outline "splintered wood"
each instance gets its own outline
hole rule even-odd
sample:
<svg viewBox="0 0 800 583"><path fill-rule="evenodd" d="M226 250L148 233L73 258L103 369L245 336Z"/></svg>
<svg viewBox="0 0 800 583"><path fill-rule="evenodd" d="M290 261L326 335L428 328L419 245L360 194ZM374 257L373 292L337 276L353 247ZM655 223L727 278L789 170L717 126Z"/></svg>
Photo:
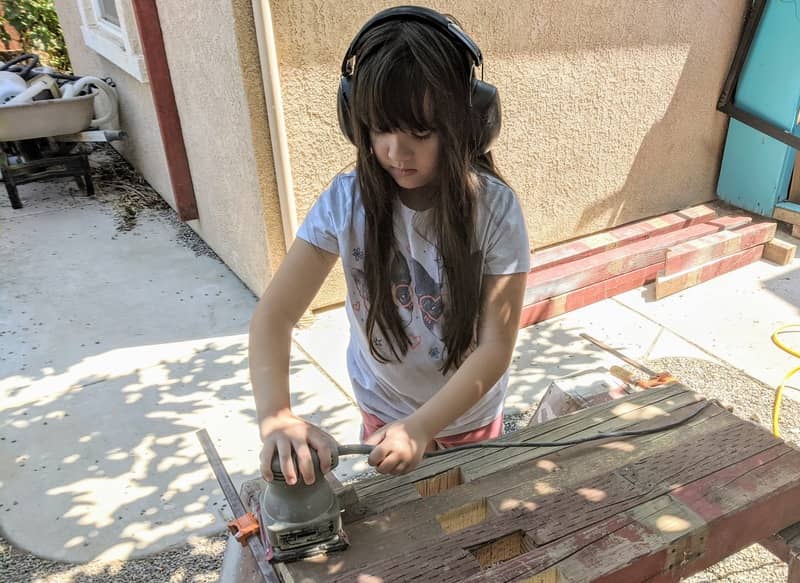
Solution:
<svg viewBox="0 0 800 583"><path fill-rule="evenodd" d="M503 436L499 441L562 441L614 431L657 428L698 413L687 422L667 431L569 446L468 450L430 459L406 476L379 476L353 484L354 494L344 506L343 521L351 545L346 551L280 566L285 582L330 581L398 582L402 581L551 583L596 580L619 582L677 580L705 568L741 548L764 539L800 520L800 453L757 425L744 421L679 384L627 396Z"/></svg>
<svg viewBox="0 0 800 583"><path fill-rule="evenodd" d="M415 484L420 496L424 497L433 496L450 489L463 483L463 478L461 474L460 468L452 468L442 473L420 481Z"/></svg>
<svg viewBox="0 0 800 583"><path fill-rule="evenodd" d="M518 530L489 543L481 545L475 548L470 550L482 568L486 568L513 558L532 550L535 546L532 540L527 536L525 532Z"/></svg>
<svg viewBox="0 0 800 583"><path fill-rule="evenodd" d="M469 503L439 515L436 517L442 529L447 533L452 533L485 521L488 515L487 499L483 498L477 501Z"/></svg>

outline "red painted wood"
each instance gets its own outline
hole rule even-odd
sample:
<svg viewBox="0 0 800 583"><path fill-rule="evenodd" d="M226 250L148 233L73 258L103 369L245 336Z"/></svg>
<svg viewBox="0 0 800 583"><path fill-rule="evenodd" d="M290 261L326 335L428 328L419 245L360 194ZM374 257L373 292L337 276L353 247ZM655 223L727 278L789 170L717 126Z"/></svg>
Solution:
<svg viewBox="0 0 800 583"><path fill-rule="evenodd" d="M659 272L663 269L663 263L657 263L652 265L576 290L523 307L521 315L520 328L525 327L591 304L616 295L642 286L654 280Z"/></svg>
<svg viewBox="0 0 800 583"><path fill-rule="evenodd" d="M785 455L771 462L754 466L751 471L733 480L719 482L713 491L703 497L692 497L691 485L676 496L696 512L706 512L710 530L705 554L694 561L683 566L678 575L684 577L703 570L739 550L783 528L789 523L800 520L800 478L796 472L800 464L800 452L791 451ZM751 497L750 502L734 507L727 505L711 504L719 509L714 515L708 513L709 505L701 503L715 499L734 499L735 494ZM652 579L652 583L666 583L675 580L676 572Z"/></svg>
<svg viewBox="0 0 800 583"><path fill-rule="evenodd" d="M766 243L774 237L776 227L776 223L763 222L733 231L723 231L680 244L667 250L665 267L663 275L673 275L681 271L704 264L719 258L733 254L748 248Z"/></svg>
<svg viewBox="0 0 800 583"><path fill-rule="evenodd" d="M656 298L660 299L739 268L743 267L760 259L764 250L764 245L759 245L735 254L721 258L696 268L681 272L675 275L660 277L656 277Z"/></svg>
<svg viewBox="0 0 800 583"><path fill-rule="evenodd" d="M667 249L679 243L707 235L720 230L719 226L707 224L699 224L681 230L650 238L564 264L547 268L537 272L531 272L528 276L525 298L525 305L531 304L648 266L664 261Z"/></svg>
<svg viewBox="0 0 800 583"><path fill-rule="evenodd" d="M733 216L725 216L710 220L709 223L717 225L726 230L733 230L745 226L752 222L752 217L732 215Z"/></svg>
<svg viewBox="0 0 800 583"><path fill-rule="evenodd" d="M140 38L152 96L157 117L178 216L183 221L193 220L199 217L181 125L174 94L160 23L157 6L155 0L131 0Z"/></svg>
<svg viewBox="0 0 800 583"><path fill-rule="evenodd" d="M633 242L712 220L717 216L715 210L707 205L699 205L681 211L647 219L567 242L534 251L531 258L532 271L540 271L545 268L586 257Z"/></svg>

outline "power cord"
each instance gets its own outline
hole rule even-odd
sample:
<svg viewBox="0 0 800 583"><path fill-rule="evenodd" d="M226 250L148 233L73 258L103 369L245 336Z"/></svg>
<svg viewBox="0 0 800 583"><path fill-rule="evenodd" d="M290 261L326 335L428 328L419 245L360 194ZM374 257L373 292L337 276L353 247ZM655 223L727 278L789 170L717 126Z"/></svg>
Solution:
<svg viewBox="0 0 800 583"><path fill-rule="evenodd" d="M779 425L780 410L784 386L800 370L800 366L797 366L788 373L777 387L774 398L772 414L772 428L773 434L777 437L781 437ZM786 352L796 357L800 358L800 352L785 345L780 339L780 335L790 332L800 332L800 324L790 324L779 327L772 335L771 338L774 344Z"/></svg>
<svg viewBox="0 0 800 583"><path fill-rule="evenodd" d="M716 400L708 400L691 414L675 422L648 429L634 430L628 430L600 433L590 436L569 440L550 442L486 442L464 445L425 453L423 457L428 458L441 456L472 449L478 449L493 448L497 449L512 448L543 447L557 447L575 445L603 439L646 435L661 432L683 425L696 417L712 404L718 404ZM346 444L338 446L338 455L369 455L375 446L360 444Z"/></svg>

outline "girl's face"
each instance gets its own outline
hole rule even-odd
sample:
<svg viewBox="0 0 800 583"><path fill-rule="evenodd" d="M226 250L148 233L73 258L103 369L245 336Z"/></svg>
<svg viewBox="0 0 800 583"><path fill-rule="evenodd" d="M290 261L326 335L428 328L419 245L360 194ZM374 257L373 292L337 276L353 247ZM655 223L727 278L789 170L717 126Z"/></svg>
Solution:
<svg viewBox="0 0 800 583"><path fill-rule="evenodd" d="M414 189L426 186L435 179L438 169L440 141L438 133L434 131L418 133L397 130L392 132L382 132L374 131L370 133L373 151L381 167L390 174L396 183L403 189Z"/></svg>

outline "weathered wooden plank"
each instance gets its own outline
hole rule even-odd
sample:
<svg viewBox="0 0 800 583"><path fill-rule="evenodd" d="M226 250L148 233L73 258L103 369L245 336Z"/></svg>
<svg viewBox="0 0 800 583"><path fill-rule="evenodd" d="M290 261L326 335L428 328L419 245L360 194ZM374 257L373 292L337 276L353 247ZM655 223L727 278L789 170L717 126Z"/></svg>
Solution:
<svg viewBox="0 0 800 583"><path fill-rule="evenodd" d="M673 431L638 437L635 446L627 441L605 441L546 452L542 460L531 459L525 464L512 464L503 472L468 482L442 495L416 500L393 506L381 514L370 513L366 518L344 525L353 545L347 552L333 555L328 558L317 558L312 562L292 563L289 567L295 576L321 580L328 569L365 563L377 556L389 554L442 532L438 516L478 500L487 499L487 516L500 510L513 510L512 504L530 496L539 496L542 488L548 491L564 488L566 484L609 471L658 448L671 447ZM670 386L634 395L638 398L650 397L641 408L641 416L650 418L629 424L626 428L643 429L663 425L666 421L662 416L654 415L653 403L664 409L673 406L677 418L690 413L697 405L700 397L684 388L674 391ZM713 428L719 428L735 420L731 415L721 415L722 409L713 404L685 426L683 434L687 439ZM474 450L453 455L470 457L485 454L485 450ZM608 412L595 414L597 423L607 418ZM621 410L635 413L638 409L629 406ZM406 477L388 477L389 482ZM664 445L657 445L661 441L669 441ZM497 495L488 502L491 493ZM563 424L548 422L551 426ZM406 485L413 489L413 482Z"/></svg>
<svg viewBox="0 0 800 583"><path fill-rule="evenodd" d="M695 494L713 499L715 512L702 516L683 500L677 499L673 493L657 497L613 517L619 526L600 537L591 536L587 545L572 544L570 553L561 556L547 552L572 540L582 540L586 529L477 575L468 581L509 581L535 573L537 569L555 568L568 581L592 581L596 583L638 583L642 581L676 581L704 569L752 542L755 535L785 523L800 513L800 454L780 443L709 475L696 482L713 487L696 489ZM696 483L690 483L681 488L691 501L697 499L689 494ZM532 558L549 556L550 561L533 563ZM794 506L788 515L783 510L794 502ZM762 520L758 520L759 513L766 513Z"/></svg>
<svg viewBox="0 0 800 583"><path fill-rule="evenodd" d="M680 211L650 218L581 238L534 251L531 257L532 271L540 271L545 268L579 259L626 244L716 219L716 210L710 206L703 204Z"/></svg>
<svg viewBox="0 0 800 583"><path fill-rule="evenodd" d="M739 462L774 446L776 439L761 428L746 422L727 426L716 431L703 434L693 441L682 442L681 448L666 448L621 468L614 472L631 483L632 491L642 491L649 500L667 492L677 486L695 481L711 473ZM537 543L544 544L573 532L597 515L598 510L595 506L588 516L582 516L580 512L569 509L568 516L555 522L544 524L537 529L535 539ZM552 505L552 501L547 501L548 512ZM587 482L585 488L592 488L591 482Z"/></svg>
<svg viewBox="0 0 800 583"><path fill-rule="evenodd" d="M695 400L703 400L702 396L697 394L680 384L673 384L668 386L636 393L589 409L585 409L568 416L559 417L538 425L530 426L505 435L493 441L500 443L514 441L552 440L554 435L569 435L569 433L554 433L561 430L581 431L601 423L613 422L618 411L632 412L639 408L661 404L665 410L675 403L674 399L688 395ZM427 459L414 471L403 476L376 476L354 484L358 498L362 501L373 493L385 491L389 488L404 484L410 484L458 466L467 461L476 461L489 456L501 455L501 450L470 450ZM617 423L621 428L626 422L618 419Z"/></svg>
<svg viewBox="0 0 800 583"><path fill-rule="evenodd" d="M521 313L520 326L522 328L548 319L637 288L642 286L654 280L663 267L663 263L659 262L652 265L587 286L555 297L542 300L533 304L524 306Z"/></svg>
<svg viewBox="0 0 800 583"><path fill-rule="evenodd" d="M548 453L552 454L557 448L510 448L502 449L470 450L429 460L416 470L404 476L383 478L374 478L355 485L359 501L346 509L344 516L346 522L371 514L382 512L394 505L420 498L416 488L409 488L413 483L459 466L467 481ZM679 385L675 385L637 394L592 408L588 415L583 411L515 432L496 441L555 441L595 434L602 431L615 431L643 419L667 415L671 410L703 398Z"/></svg>
<svg viewBox="0 0 800 583"><path fill-rule="evenodd" d="M764 252L764 258L779 265L786 265L794 259L796 251L796 245L777 239L773 239L765 245Z"/></svg>
<svg viewBox="0 0 800 583"><path fill-rule="evenodd" d="M771 222L763 222L734 231L722 231L680 244L667 250L663 275L672 275L709 262L722 257L732 255L748 248L766 243L774 238L777 223Z"/></svg>
<svg viewBox="0 0 800 583"><path fill-rule="evenodd" d="M645 437L638 437L633 441L621 441L595 446L596 450L591 455L586 452L592 447L587 445L565 449L552 456L543 459L547 464L543 467L553 473L540 475L512 486L488 498L489 504L500 511L506 511L520 507L524 507L544 493L553 494L583 480L590 479L605 472L616 470L665 450L682 446L682 442L700 438L704 434L720 430L736 422L728 415L720 415L722 409L716 406L712 406L692 421L681 427L681 431L668 431ZM696 407L687 407L680 410L681 414L688 414ZM658 425L649 422L633 427L637 428ZM620 449L614 452L602 451L606 446ZM580 458L580 464L575 463Z"/></svg>
<svg viewBox="0 0 800 583"><path fill-rule="evenodd" d="M661 579L674 580L691 575L699 570L697 561L708 554L718 515L708 519L699 515L671 495L666 495L637 507L628 514L635 519L630 525L559 563L558 568L573 580L591 580L597 583L636 583ZM716 481L717 485L742 478L759 466L779 459L789 451L784 445L777 445L759 454L704 478L703 481ZM714 563L732 552L716 557Z"/></svg>
<svg viewBox="0 0 800 583"><path fill-rule="evenodd" d="M681 410L679 414L671 415L686 406L704 399L701 395L690 393L683 393L667 400L639 408L629 409L626 403L622 402L616 407L612 407L612 411L616 418L605 422L596 419L596 424L580 431L571 430L569 435L551 434L557 440L583 438L595 435L599 433L627 429L638 422L653 420L656 426L676 421L690 412ZM489 475L502 469L512 467L525 461L537 459L543 456L552 456L555 452L563 450L564 446L559 447L514 449L502 450L487 460L468 460L460 465L465 479L470 480Z"/></svg>
<svg viewBox="0 0 800 583"><path fill-rule="evenodd" d="M700 507L706 509L716 506L716 514L706 515L709 525L708 545L704 554L695 560L680 566L678 573L683 577L707 568L722 559L794 521L800 520L800 453L786 446L786 454L773 461L754 467L740 476L723 482L703 498ZM682 502L697 512L699 505L693 505L690 500L676 495ZM659 583L673 580L665 575L653 581Z"/></svg>
<svg viewBox="0 0 800 583"><path fill-rule="evenodd" d="M800 204L792 202L783 202L777 204L773 213L773 218L794 225L800 225Z"/></svg>
<svg viewBox="0 0 800 583"><path fill-rule="evenodd" d="M704 236L720 230L719 226L707 224L699 224L690 227L629 244L578 260L550 267L537 272L531 272L528 276L524 304L529 305L548 298L559 295L626 273L665 261L666 249L681 242Z"/></svg>
<svg viewBox="0 0 800 583"><path fill-rule="evenodd" d="M673 275L656 278L655 292L657 300L684 290L754 262L761 258L764 250L764 245L759 245L731 255L721 258L705 264L699 267L689 269Z"/></svg>
<svg viewBox="0 0 800 583"><path fill-rule="evenodd" d="M683 442L679 453L673 448L663 449L622 468L593 478L573 487L554 493L540 494L533 505L522 505L453 534L422 538L408 542L411 546L396 550L398 554L356 569L359 575L367 572L386 581L405 580L433 573L441 574L446 565L451 570L442 581L460 580L450 576L456 573L462 578L474 568L469 560L467 565L453 566L445 557L457 555L463 549L473 550L520 531L542 546L632 509L646 501L654 499L683 484L689 483L747 459L774 446L777 441L761 428L746 422L740 422ZM351 570L341 580L358 574ZM420 563L428 570L420 570Z"/></svg>
<svg viewBox="0 0 800 583"><path fill-rule="evenodd" d="M535 504L553 494L569 488L575 483L587 480L662 450L680 446L682 442L693 440L710 431L714 431L737 422L735 417L723 413L723 409L713 405L678 431L656 433L636 438L635 444L628 441L612 441L575 446L561 450L536 461L532 460L465 484L443 495L415 500L395 507L377 517L373 516L347 524L346 530L352 544L345 555L347 568L369 563L374 557L389 554L445 532L455 532L484 521L490 516ZM322 568L317 564L309 565L293 564L295 574L320 577ZM643 429L656 427L664 423L662 419L652 419L633 425L630 429ZM689 414L697 405L681 408L677 415ZM446 529L445 522L451 525L460 522L460 528ZM334 556L333 561L342 561L341 556Z"/></svg>

